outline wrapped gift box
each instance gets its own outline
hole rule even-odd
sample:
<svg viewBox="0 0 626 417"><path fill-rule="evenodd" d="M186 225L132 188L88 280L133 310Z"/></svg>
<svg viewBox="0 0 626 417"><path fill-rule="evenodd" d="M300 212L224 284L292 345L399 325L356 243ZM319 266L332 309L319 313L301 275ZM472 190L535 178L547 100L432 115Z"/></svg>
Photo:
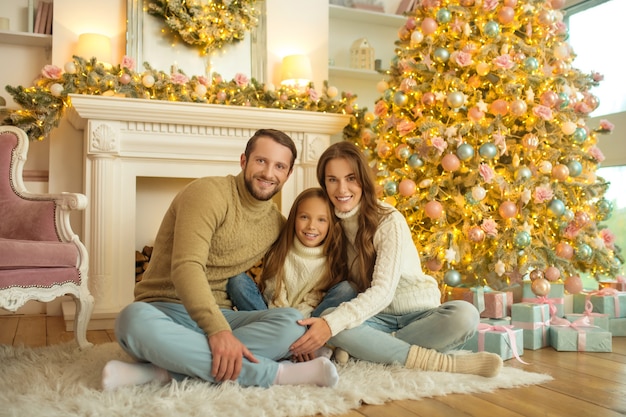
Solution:
<svg viewBox="0 0 626 417"><path fill-rule="evenodd" d="M608 319L609 325L609 330L612 334L614 336L626 336L626 318L610 318Z"/></svg>
<svg viewBox="0 0 626 417"><path fill-rule="evenodd" d="M574 297L574 313L584 313L586 306L586 302L590 300L594 312L604 314L608 314L610 318L621 318L626 317L626 292L620 292L611 288L603 288L603 289L586 293L576 294Z"/></svg>
<svg viewBox="0 0 626 417"><path fill-rule="evenodd" d="M531 281L524 281L523 294L522 302L526 302L538 304L547 304L551 306L550 309L551 315L555 315L559 317L563 317L565 313L565 300L564 283L559 283L551 282L549 293L545 296L536 296L531 289Z"/></svg>
<svg viewBox="0 0 626 417"><path fill-rule="evenodd" d="M612 352L612 336L610 332L597 327L582 327L558 326L552 325L550 328L550 345L558 351L574 351L597 352Z"/></svg>
<svg viewBox="0 0 626 417"><path fill-rule="evenodd" d="M472 303L480 313L485 309L485 300L484 296L487 291L491 291L491 289L483 287L449 287L446 292L447 296L446 300L464 300Z"/></svg>
<svg viewBox="0 0 626 417"><path fill-rule="evenodd" d="M504 326L511 325L511 317L506 317L502 318L481 318L479 322L484 323L494 326L501 325L499 326Z"/></svg>
<svg viewBox="0 0 626 417"><path fill-rule="evenodd" d="M520 356L523 356L523 334L522 329L517 329L512 326L492 326L485 323L480 323L478 330L473 337L468 340L463 348L476 352L484 351L498 354L504 361L515 357L521 361Z"/></svg>
<svg viewBox="0 0 626 417"><path fill-rule="evenodd" d="M516 328L523 329L523 343L524 349L535 350L545 347L549 345L549 337L550 317L549 306L546 304L524 303L517 303L512 305L511 324Z"/></svg>
<svg viewBox="0 0 626 417"><path fill-rule="evenodd" d="M569 321L574 322L584 317L588 317L590 325L601 328L606 331L610 331L609 316L605 314L596 313L592 313L588 315L584 313L580 314L576 314L566 314L564 318Z"/></svg>
<svg viewBox="0 0 626 417"><path fill-rule="evenodd" d="M599 284L600 288L611 288L615 289L619 291L626 292L626 280L622 280L616 281L618 280L614 281L600 281Z"/></svg>
<svg viewBox="0 0 626 417"><path fill-rule="evenodd" d="M501 318L510 316L511 312L511 307L513 303L513 292L508 292L493 291L489 292L484 292L485 308L480 314L481 317L486 318Z"/></svg>

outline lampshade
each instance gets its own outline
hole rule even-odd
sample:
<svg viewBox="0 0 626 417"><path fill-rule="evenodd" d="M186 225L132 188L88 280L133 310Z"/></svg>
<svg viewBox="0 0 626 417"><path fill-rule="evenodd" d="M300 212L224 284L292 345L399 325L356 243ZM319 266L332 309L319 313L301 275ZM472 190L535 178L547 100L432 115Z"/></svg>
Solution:
<svg viewBox="0 0 626 417"><path fill-rule="evenodd" d="M98 61L105 63L111 63L112 59L111 44L110 38L102 34L90 33L84 33L79 35L78 42L74 54L88 60L95 56Z"/></svg>
<svg viewBox="0 0 626 417"><path fill-rule="evenodd" d="M311 63L307 55L290 55L283 58L281 69L281 84L291 86L305 86L311 81L312 75Z"/></svg>

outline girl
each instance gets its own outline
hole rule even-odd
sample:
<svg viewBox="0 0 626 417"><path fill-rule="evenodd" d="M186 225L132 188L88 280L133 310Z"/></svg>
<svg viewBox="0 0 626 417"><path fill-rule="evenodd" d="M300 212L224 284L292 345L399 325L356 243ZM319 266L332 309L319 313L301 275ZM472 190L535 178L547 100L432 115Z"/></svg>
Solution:
<svg viewBox="0 0 626 417"><path fill-rule="evenodd" d="M299 356L313 351L328 341L359 359L388 364L399 363L408 368L474 374L490 377L497 375L502 365L499 355L483 352L464 355L453 355L441 353L460 346L475 333L479 319L479 313L472 304L462 301L452 301L440 305L440 293L436 280L422 272L418 253L403 215L390 205L377 200L374 180L363 153L354 144L344 141L332 145L322 154L317 167L318 181L329 197L345 233L350 279L356 283L359 293L357 297L339 306L321 318L308 318L298 322L309 327L307 332L291 346L291 352Z"/></svg>
<svg viewBox="0 0 626 417"><path fill-rule="evenodd" d="M317 317L327 308L336 306L354 297L356 293L352 286L342 279L347 276L347 267L346 258L343 252L343 232L332 211L332 207L323 189L318 187L307 189L300 193L292 205L288 218L277 240L264 257L263 266L258 288L253 280L243 275L230 279L227 288L230 299L238 310L250 311L278 307L295 307L306 317L312 316Z"/></svg>

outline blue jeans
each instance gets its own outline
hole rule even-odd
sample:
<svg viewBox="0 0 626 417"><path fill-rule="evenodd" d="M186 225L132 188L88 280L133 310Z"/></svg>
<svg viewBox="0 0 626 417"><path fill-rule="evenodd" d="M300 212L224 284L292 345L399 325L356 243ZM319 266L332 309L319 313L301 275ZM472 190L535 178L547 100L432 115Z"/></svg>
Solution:
<svg viewBox="0 0 626 417"><path fill-rule="evenodd" d="M266 303L255 282L248 276L244 272L229 279L227 283L227 292L230 299L238 311L245 311L264 310L268 308ZM348 281L342 281L330 288L320 303L311 314L312 317L319 317L323 311L329 308L336 307L343 302L348 301L355 297L358 293Z"/></svg>
<svg viewBox="0 0 626 417"><path fill-rule="evenodd" d="M115 333L119 343L126 352L138 361L149 362L170 372L173 378L180 380L189 377L198 378L215 383L215 379L211 376L212 356L206 334L189 315L182 304L163 302L135 302L122 309L115 322ZM237 381L241 386L255 386L268 387L274 383L277 373L279 360L289 355L289 347L305 333L305 328L295 322L303 317L300 312L292 308L281 308L262 311L241 312L225 309L221 310L236 337L252 352L260 363L254 363L244 358L242 369Z"/></svg>
<svg viewBox="0 0 626 417"><path fill-rule="evenodd" d="M329 344L343 349L355 358L372 362L388 364L397 363L403 365L406 361L410 347L416 345L444 352L460 347L474 334L480 320L478 311L472 304L465 301L456 300L445 303L434 309L401 315L379 314L367 320L362 324L356 327L342 331L330 339Z"/></svg>

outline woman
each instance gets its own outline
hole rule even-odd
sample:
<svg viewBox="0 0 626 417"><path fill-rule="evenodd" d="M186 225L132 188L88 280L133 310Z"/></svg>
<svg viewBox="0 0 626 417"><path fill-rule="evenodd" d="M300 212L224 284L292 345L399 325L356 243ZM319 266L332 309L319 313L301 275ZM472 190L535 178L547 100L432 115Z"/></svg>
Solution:
<svg viewBox="0 0 626 417"><path fill-rule="evenodd" d="M480 316L473 305L464 301L451 301L440 305L440 292L436 280L422 272L419 257L407 224L401 213L391 206L376 200L375 183L364 155L355 145L344 141L332 145L322 154L317 167L318 181L332 202L345 234L350 278L360 291L357 297L323 314L321 318L310 318L298 321L310 329L291 346L291 353L301 355L314 351L326 342L344 350L357 359L386 364L399 363L408 368L474 374L490 377L497 375L502 365L499 355L483 352L464 355L454 355L442 353L461 346L475 332Z"/></svg>

